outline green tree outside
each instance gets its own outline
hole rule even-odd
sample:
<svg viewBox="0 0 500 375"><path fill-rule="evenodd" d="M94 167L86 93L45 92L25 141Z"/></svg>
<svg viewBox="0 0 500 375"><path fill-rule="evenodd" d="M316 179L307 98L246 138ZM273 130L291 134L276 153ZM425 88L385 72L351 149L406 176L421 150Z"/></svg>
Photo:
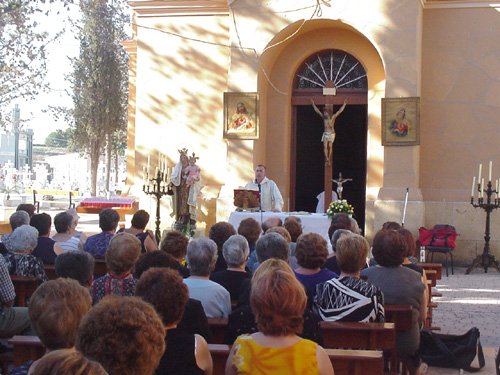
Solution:
<svg viewBox="0 0 500 375"><path fill-rule="evenodd" d="M126 128L127 116L127 97L128 77L127 56L120 42L126 39L124 28L127 19L123 10L124 3L119 1L93 0L80 0L80 7L82 20L78 30L78 35L80 43L80 54L73 62L73 73L71 77L74 103L72 137L71 142L75 148L89 156L91 167L91 194L96 196L97 171L100 158L107 150L107 181L109 181L109 174L111 159L111 153L117 149L113 144L113 140Z"/></svg>

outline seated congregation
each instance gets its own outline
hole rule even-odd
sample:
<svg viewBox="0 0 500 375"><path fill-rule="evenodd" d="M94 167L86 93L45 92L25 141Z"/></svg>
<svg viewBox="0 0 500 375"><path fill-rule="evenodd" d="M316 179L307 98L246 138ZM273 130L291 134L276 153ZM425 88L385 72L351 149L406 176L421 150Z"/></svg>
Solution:
<svg viewBox="0 0 500 375"><path fill-rule="evenodd" d="M342 214L333 217L329 233L333 252L329 253L326 240L317 233L303 233L299 217L289 216L283 224L280 219L272 218L261 224L251 218L243 220L237 229L227 222L214 223L206 237L190 239L178 231L167 231L159 245L147 227L150 214L140 209L133 217L131 227L117 232L119 216L113 209L104 209L99 215L100 233L87 237L77 230L78 216L70 210L54 217L55 233L51 238L52 220L48 214L34 214L20 208L10 218L12 232L1 237L0 294L2 301L0 332L2 338L14 337L14 367L10 373L14 375L29 374L234 374L346 374L352 372L342 364L350 360L353 366L361 366L359 358L379 361L364 373L384 373L382 350L386 352L385 369L398 374L400 361L410 374L424 374L426 366L419 357L420 332L428 315L429 293L424 271L415 262L415 240L410 232L393 223L386 223L373 239L371 261L369 243L361 234L355 220ZM15 306L14 278L22 276L36 279L36 289L29 298L28 307ZM16 357L16 339L19 335L31 337L44 352L41 358ZM341 330L387 335L385 339L372 340L370 345L347 338L333 346L330 335L340 335ZM387 323L395 305L407 305L408 324L404 330L396 329L394 324Z"/></svg>

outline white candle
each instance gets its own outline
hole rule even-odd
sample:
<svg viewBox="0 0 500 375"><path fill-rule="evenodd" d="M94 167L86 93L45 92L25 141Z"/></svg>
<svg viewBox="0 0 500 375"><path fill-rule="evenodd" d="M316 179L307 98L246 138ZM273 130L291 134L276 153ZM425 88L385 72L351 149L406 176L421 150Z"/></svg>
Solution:
<svg viewBox="0 0 500 375"><path fill-rule="evenodd" d="M497 197L498 199L499 187L499 179L496 180L496 184L495 188Z"/></svg>
<svg viewBox="0 0 500 375"><path fill-rule="evenodd" d="M158 175L159 169L157 166L155 169L155 179Z"/></svg>
<svg viewBox="0 0 500 375"><path fill-rule="evenodd" d="M489 164L489 176L488 181L492 181L492 161L490 161Z"/></svg>
<svg viewBox="0 0 500 375"><path fill-rule="evenodd" d="M471 193L471 197L474 197L474 190L476 182L476 178L474 175L473 179Z"/></svg>
<svg viewBox="0 0 500 375"><path fill-rule="evenodd" d="M481 181L481 189L480 187L481 192L480 195L481 193L481 198L483 198L484 190L483 192L484 186L484 178L482 178Z"/></svg>
<svg viewBox="0 0 500 375"><path fill-rule="evenodd" d="M478 181L478 183L481 183L482 165L482 163L480 163L479 166Z"/></svg>

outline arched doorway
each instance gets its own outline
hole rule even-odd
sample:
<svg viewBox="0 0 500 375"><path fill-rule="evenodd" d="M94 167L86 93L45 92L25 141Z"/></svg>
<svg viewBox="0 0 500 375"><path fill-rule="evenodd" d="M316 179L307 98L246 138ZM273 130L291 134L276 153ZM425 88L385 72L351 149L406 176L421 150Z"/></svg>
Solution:
<svg viewBox="0 0 500 375"><path fill-rule="evenodd" d="M351 178L352 182L345 184L343 195L354 207L356 218L361 228L364 228L365 219L367 162L367 82L366 71L362 64L350 54L341 50L330 49L317 52L305 59L295 73L292 97L292 140L290 201L292 210L314 212L318 201L315 197L324 190L324 180L325 166L321 139L324 128L322 118L312 109L311 98L320 109L326 104L333 104L333 112L337 111L345 100L348 99L348 105L336 121L335 126L336 136L333 149L332 175L336 178L342 173L343 178Z"/></svg>

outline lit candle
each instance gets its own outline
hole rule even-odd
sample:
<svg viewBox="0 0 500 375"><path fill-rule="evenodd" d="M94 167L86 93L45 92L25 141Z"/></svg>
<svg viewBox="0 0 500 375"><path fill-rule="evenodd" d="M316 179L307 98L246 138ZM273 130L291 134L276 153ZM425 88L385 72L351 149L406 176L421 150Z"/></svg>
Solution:
<svg viewBox="0 0 500 375"><path fill-rule="evenodd" d="M476 178L474 175L473 179L471 193L471 197L474 197L474 190L476 182Z"/></svg>
<svg viewBox="0 0 500 375"><path fill-rule="evenodd" d="M479 166L478 181L478 183L481 183L482 165L482 163L480 163Z"/></svg>
<svg viewBox="0 0 500 375"><path fill-rule="evenodd" d="M489 164L489 176L488 181L492 181L492 161L490 161Z"/></svg>

